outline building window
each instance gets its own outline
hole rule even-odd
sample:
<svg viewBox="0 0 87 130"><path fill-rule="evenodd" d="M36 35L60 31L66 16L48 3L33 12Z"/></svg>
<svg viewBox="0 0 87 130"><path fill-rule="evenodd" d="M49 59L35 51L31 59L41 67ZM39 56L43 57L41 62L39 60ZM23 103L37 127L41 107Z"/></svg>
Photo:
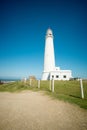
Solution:
<svg viewBox="0 0 87 130"><path fill-rule="evenodd" d="M52 75L52 78L54 78L54 75Z"/></svg>
<svg viewBox="0 0 87 130"><path fill-rule="evenodd" d="M66 75L64 75L63 78L66 78Z"/></svg>
<svg viewBox="0 0 87 130"><path fill-rule="evenodd" d="M56 78L59 78L59 75L56 75Z"/></svg>

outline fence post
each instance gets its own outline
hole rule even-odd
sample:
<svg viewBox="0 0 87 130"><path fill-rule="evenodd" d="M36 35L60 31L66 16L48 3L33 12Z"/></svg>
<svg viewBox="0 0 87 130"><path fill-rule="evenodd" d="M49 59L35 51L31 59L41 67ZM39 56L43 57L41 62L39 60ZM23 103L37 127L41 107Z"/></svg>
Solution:
<svg viewBox="0 0 87 130"><path fill-rule="evenodd" d="M50 79L49 88L51 92L51 81Z"/></svg>
<svg viewBox="0 0 87 130"><path fill-rule="evenodd" d="M80 79L80 82L81 94L82 99L84 99L84 95L83 86L82 79Z"/></svg>
<svg viewBox="0 0 87 130"><path fill-rule="evenodd" d="M38 80L38 88L40 88L40 80Z"/></svg>
<svg viewBox="0 0 87 130"><path fill-rule="evenodd" d="M27 81L26 76L23 80L26 85L26 79Z"/></svg>
<svg viewBox="0 0 87 130"><path fill-rule="evenodd" d="M31 87L31 83L32 79L30 79L30 85Z"/></svg>
<svg viewBox="0 0 87 130"><path fill-rule="evenodd" d="M54 79L52 79L52 92L54 92Z"/></svg>

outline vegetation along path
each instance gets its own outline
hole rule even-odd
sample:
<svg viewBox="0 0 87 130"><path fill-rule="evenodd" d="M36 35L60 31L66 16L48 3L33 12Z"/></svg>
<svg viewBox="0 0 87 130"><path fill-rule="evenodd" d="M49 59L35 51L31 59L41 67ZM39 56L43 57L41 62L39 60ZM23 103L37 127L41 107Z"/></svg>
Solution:
<svg viewBox="0 0 87 130"><path fill-rule="evenodd" d="M16 93L0 92L0 130L87 130L87 111L75 105L70 104L62 101L54 100L52 98L45 95L41 92L23 91L24 92Z"/></svg>

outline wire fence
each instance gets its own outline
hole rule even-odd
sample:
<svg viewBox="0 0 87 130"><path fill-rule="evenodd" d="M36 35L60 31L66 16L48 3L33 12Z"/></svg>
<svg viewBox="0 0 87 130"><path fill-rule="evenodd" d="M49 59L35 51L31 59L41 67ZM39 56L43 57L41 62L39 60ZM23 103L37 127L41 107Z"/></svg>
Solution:
<svg viewBox="0 0 87 130"><path fill-rule="evenodd" d="M74 81L76 80L72 81L56 81L52 80L54 81L47 80L49 81L34 80L27 80L26 83L27 86L28 84L28 87L34 88L38 88L38 89L46 91L53 92L57 94L61 94L73 97L79 98L83 98L87 99L87 81L85 80L82 81L84 97L82 97L82 94L81 85L80 81Z"/></svg>

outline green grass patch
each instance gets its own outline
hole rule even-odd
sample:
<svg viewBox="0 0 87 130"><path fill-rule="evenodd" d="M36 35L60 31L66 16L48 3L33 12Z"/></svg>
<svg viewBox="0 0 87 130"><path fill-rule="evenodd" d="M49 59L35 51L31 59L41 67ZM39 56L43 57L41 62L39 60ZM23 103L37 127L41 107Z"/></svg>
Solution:
<svg viewBox="0 0 87 130"><path fill-rule="evenodd" d="M54 91L55 89L54 93L51 92L49 88L50 88L50 81L41 81L40 84L40 88L38 88L38 81L36 80L32 80L31 83L31 87L30 85L30 81L28 81L25 83L21 81L14 82L6 84L4 84L0 85L0 91L3 92L7 91L10 92L19 92L25 90L40 91L45 91L46 93L47 94L55 99L63 100L63 101L76 104L83 108L87 109L87 81L83 81L84 93L85 98L83 99L81 99L80 84L80 82L78 81L55 81L55 87Z"/></svg>

